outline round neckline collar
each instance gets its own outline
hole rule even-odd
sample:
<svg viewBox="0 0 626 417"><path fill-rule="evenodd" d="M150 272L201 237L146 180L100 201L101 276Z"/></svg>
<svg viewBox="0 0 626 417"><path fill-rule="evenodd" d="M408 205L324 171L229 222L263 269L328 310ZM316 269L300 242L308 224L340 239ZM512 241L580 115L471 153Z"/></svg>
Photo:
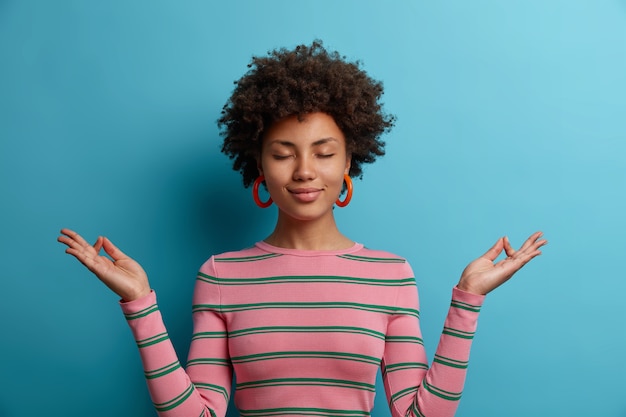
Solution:
<svg viewBox="0 0 626 417"><path fill-rule="evenodd" d="M287 255L302 256L339 255L357 252L363 248L363 244L357 243L355 242L351 247L342 249L330 250L307 250L290 248L286 248L274 246L264 241L260 241L254 244L258 248L267 252Z"/></svg>

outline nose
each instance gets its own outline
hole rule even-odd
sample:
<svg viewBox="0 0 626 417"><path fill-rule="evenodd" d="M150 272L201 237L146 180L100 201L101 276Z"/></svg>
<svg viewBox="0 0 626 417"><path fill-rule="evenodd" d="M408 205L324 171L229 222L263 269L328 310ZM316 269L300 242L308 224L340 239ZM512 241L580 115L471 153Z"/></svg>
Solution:
<svg viewBox="0 0 626 417"><path fill-rule="evenodd" d="M315 162L313 157L304 155L296 158L296 163L293 174L293 179L297 181L305 181L314 179L316 177Z"/></svg>

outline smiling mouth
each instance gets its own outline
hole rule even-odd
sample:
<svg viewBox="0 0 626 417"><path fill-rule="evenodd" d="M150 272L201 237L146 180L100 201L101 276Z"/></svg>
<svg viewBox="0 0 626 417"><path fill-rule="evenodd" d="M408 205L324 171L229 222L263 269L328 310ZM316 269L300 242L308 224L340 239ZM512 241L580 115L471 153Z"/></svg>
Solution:
<svg viewBox="0 0 626 417"><path fill-rule="evenodd" d="M311 202L316 200L322 191L321 189L313 188L308 188L305 189L288 190L291 195L293 195L296 200L303 202Z"/></svg>
<svg viewBox="0 0 626 417"><path fill-rule="evenodd" d="M320 192L321 190L322 189L312 188L308 188L304 189L298 189L288 190L290 193L295 194L306 194Z"/></svg>

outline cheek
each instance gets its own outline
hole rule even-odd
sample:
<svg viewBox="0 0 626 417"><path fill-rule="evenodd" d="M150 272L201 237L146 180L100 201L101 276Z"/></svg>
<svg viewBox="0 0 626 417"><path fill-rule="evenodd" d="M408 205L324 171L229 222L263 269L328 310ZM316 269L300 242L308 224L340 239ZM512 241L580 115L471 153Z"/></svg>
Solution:
<svg viewBox="0 0 626 417"><path fill-rule="evenodd" d="M344 175L346 172L346 166L343 162L339 162L328 167L324 171L324 175L328 182L334 184L342 184L344 180Z"/></svg>
<svg viewBox="0 0 626 417"><path fill-rule="evenodd" d="M274 192L278 191L284 187L287 183L288 179L287 180L283 174L282 176L280 171L269 169L264 172L265 176L265 183L267 188L270 192Z"/></svg>

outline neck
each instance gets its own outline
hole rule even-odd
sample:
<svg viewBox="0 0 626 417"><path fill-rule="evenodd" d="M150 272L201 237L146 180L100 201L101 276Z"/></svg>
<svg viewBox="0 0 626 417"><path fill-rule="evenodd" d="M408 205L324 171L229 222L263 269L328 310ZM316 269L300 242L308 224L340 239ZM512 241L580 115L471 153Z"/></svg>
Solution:
<svg viewBox="0 0 626 417"><path fill-rule="evenodd" d="M291 249L308 250L333 250L346 249L354 245L355 243L339 232L333 216L315 221L302 221L293 219L286 216L279 212L277 223L273 232L265 240L265 242L274 246Z"/></svg>

